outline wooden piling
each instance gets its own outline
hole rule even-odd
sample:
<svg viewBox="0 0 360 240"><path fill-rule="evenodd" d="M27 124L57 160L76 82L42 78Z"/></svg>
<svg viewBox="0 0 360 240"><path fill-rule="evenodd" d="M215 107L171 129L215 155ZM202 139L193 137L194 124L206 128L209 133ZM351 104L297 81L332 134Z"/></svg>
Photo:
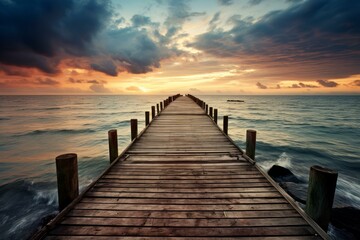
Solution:
<svg viewBox="0 0 360 240"><path fill-rule="evenodd" d="M256 131L254 130L247 130L246 137L246 155L252 159L255 160L255 156L256 140Z"/></svg>
<svg viewBox="0 0 360 240"><path fill-rule="evenodd" d="M163 102L160 102L160 110L163 111Z"/></svg>
<svg viewBox="0 0 360 240"><path fill-rule="evenodd" d="M159 103L158 105L157 103L156 107L157 111L157 116L160 112Z"/></svg>
<svg viewBox="0 0 360 240"><path fill-rule="evenodd" d="M210 107L209 110L209 115L212 119L213 117L213 107Z"/></svg>
<svg viewBox="0 0 360 240"><path fill-rule="evenodd" d="M208 109L209 110L208 108L208 104L206 104L205 109L206 115L210 114L209 113Z"/></svg>
<svg viewBox="0 0 360 240"><path fill-rule="evenodd" d="M214 109L214 122L217 123L218 114L218 110L216 109Z"/></svg>
<svg viewBox="0 0 360 240"><path fill-rule="evenodd" d="M110 163L112 163L118 156L118 145L117 134L117 130L115 129L111 129L113 130L109 130L108 133L109 151L109 155Z"/></svg>
<svg viewBox="0 0 360 240"><path fill-rule="evenodd" d="M56 162L57 182L58 190L59 212L65 208L79 195L78 178L77 154L73 153L66 154L60 155L56 157Z"/></svg>
<svg viewBox="0 0 360 240"><path fill-rule="evenodd" d="M152 119L154 119L156 114L155 111L155 106L153 106L152 105L151 110Z"/></svg>
<svg viewBox="0 0 360 240"><path fill-rule="evenodd" d="M150 122L150 115L149 111L145 111L145 126L148 126Z"/></svg>
<svg viewBox="0 0 360 240"><path fill-rule="evenodd" d="M138 123L137 119L131 119L131 138L132 142L137 136L138 134Z"/></svg>
<svg viewBox="0 0 360 240"><path fill-rule="evenodd" d="M335 193L338 174L336 171L318 166L313 166L310 168L308 192L305 211L324 231L327 231L328 227L331 217L331 212Z"/></svg>
<svg viewBox="0 0 360 240"><path fill-rule="evenodd" d="M223 131L227 136L228 134L228 116L223 116Z"/></svg>

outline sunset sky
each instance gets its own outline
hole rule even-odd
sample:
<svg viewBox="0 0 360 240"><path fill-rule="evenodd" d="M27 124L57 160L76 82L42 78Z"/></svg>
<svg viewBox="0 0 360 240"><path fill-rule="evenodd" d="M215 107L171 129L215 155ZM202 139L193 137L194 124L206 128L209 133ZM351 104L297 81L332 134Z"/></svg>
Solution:
<svg viewBox="0 0 360 240"><path fill-rule="evenodd" d="M211 94L360 94L360 0L168 0L0 0L0 94L172 94L176 93Z"/></svg>

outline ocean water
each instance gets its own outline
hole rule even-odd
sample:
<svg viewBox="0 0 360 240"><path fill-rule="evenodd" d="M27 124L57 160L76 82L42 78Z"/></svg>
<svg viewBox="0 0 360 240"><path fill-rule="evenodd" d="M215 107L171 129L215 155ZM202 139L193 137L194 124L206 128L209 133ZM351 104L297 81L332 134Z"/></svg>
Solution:
<svg viewBox="0 0 360 240"><path fill-rule="evenodd" d="M80 186L81 190L94 180L109 164L108 157L107 131L114 128L118 130L119 151L130 143L130 134L129 119L138 118L140 131L144 125L144 111L149 111L151 106L166 98L166 96L0 96L0 239L25 239L35 232L40 225L57 213L57 204L56 181L54 158L63 153L74 152L78 154ZM334 206L351 206L360 208L360 96L197 96L219 111L219 125L222 126L222 115L229 115L229 136L243 149L246 129L257 129L257 146L256 160L267 171L274 163L291 169L302 181L307 182L309 169L311 165L319 165L337 170L339 175ZM242 99L244 103L228 103L226 99ZM335 237L342 238L337 229L331 228Z"/></svg>

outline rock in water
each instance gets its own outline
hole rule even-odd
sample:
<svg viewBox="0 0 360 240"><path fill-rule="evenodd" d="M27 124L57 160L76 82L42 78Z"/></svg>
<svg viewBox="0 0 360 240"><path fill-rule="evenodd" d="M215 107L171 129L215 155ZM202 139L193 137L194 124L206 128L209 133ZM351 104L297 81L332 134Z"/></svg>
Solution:
<svg viewBox="0 0 360 240"><path fill-rule="evenodd" d="M355 239L360 239L360 210L356 208L352 207L344 207L342 208L334 208L332 209L331 218L331 222L335 227L346 230L354 235Z"/></svg>
<svg viewBox="0 0 360 240"><path fill-rule="evenodd" d="M281 182L279 185L296 201L305 205L306 204L307 192L307 186L308 185L304 184L289 182Z"/></svg>
<svg viewBox="0 0 360 240"><path fill-rule="evenodd" d="M280 183L283 182L289 182L300 183L301 181L288 169L278 165L273 165L269 171L268 172L269 176L271 176L275 181Z"/></svg>

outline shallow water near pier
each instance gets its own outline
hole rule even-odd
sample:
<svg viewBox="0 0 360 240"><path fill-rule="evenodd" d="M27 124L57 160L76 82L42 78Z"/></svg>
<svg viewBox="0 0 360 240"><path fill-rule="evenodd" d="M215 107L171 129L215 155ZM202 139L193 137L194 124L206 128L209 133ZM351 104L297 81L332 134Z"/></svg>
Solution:
<svg viewBox="0 0 360 240"><path fill-rule="evenodd" d="M166 98L166 96L0 96L0 239L27 239L48 217L57 213L57 200L55 166L54 158L59 154L74 152L78 153L80 185L82 190L97 177L108 165L107 131L114 128L118 129L119 152L130 143L130 134L129 119L138 118L140 131L144 125L144 111L150 111L151 106ZM218 123L222 128L222 115L229 115L229 135L241 149L245 147L245 129L257 129L257 141L256 160L267 171L274 163L288 168L302 180L307 182L309 169L311 165L319 165L337 170L339 175L334 207L353 206L360 209L360 180L358 176L360 172L360 96L197 96L218 110L219 119ZM346 239L338 229L331 228L331 234L339 239ZM243 100L245 102L227 102L228 99Z"/></svg>

